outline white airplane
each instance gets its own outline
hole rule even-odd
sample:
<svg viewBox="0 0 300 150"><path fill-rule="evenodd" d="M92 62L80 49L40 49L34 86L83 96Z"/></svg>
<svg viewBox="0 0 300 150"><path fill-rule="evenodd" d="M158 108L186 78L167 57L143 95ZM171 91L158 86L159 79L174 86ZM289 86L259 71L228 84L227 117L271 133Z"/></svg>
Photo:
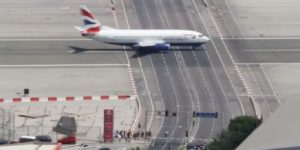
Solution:
<svg viewBox="0 0 300 150"><path fill-rule="evenodd" d="M152 30L148 29L144 30L130 30L116 29L102 25L95 17L92 13L86 6L82 5L80 7L80 11L84 24L84 28L76 26L74 27L80 31L82 36L88 38L98 41L111 44L119 45L130 46L134 49L149 47L152 47L156 49L163 50L169 50L173 46L190 46L194 49L209 41L209 38L198 32L189 30Z"/></svg>

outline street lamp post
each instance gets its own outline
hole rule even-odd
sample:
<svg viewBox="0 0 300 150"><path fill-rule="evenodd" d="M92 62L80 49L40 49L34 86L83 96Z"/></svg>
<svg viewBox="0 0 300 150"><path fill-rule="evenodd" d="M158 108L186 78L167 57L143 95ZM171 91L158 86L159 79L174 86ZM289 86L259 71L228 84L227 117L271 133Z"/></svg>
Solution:
<svg viewBox="0 0 300 150"><path fill-rule="evenodd" d="M2 112L2 137L4 140L5 136L5 132L4 127L5 127L4 120L5 122L5 117L4 113L5 113L3 108L0 108Z"/></svg>

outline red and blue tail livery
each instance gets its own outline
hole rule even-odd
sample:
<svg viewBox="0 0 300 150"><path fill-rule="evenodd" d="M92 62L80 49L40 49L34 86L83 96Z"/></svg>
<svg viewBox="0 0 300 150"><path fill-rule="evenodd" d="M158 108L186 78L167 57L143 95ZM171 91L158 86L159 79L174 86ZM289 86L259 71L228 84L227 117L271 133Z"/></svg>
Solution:
<svg viewBox="0 0 300 150"><path fill-rule="evenodd" d="M82 17L84 25L84 27L79 29L80 28L76 27L78 29L83 33L81 34L94 34L100 32L101 28L101 24L99 22L94 16L92 13L86 6L82 5L81 7L80 5L80 13Z"/></svg>

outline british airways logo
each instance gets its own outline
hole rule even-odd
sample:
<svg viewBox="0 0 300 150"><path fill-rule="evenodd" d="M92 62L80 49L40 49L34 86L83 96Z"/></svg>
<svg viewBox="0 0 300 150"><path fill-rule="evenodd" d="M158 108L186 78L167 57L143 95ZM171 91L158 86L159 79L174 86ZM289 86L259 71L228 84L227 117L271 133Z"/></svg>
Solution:
<svg viewBox="0 0 300 150"><path fill-rule="evenodd" d="M84 25L92 25L97 23L94 21L89 20L85 19L82 21L84 21Z"/></svg>
<svg viewBox="0 0 300 150"><path fill-rule="evenodd" d="M96 33L100 31L100 24L95 18L91 12L92 11L89 11L86 7L82 7L80 10L81 15L83 19L84 27L84 34L89 33Z"/></svg>

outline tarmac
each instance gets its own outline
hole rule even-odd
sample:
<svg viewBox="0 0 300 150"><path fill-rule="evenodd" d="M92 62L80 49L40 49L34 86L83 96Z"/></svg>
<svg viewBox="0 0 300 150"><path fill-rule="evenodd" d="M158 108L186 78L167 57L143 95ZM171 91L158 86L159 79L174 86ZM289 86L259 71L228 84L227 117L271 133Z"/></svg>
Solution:
<svg viewBox="0 0 300 150"><path fill-rule="evenodd" d="M0 86L0 98L21 97L25 88L29 88L29 97L59 96L68 96L103 95L124 94L129 95L133 92L131 88L127 88L131 86L130 80L128 76L128 71L126 65L122 66L112 67L92 67L88 66L84 67L67 67L51 67L43 66L37 67L33 67L29 66L19 67L9 67L1 68L0 83L5 86Z"/></svg>

